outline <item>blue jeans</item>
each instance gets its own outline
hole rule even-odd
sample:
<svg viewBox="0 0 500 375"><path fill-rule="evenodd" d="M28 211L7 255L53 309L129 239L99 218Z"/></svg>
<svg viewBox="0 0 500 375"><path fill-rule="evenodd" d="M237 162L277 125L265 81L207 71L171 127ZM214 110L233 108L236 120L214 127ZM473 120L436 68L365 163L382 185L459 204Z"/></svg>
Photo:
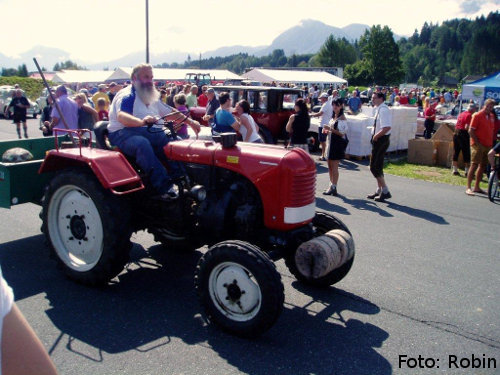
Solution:
<svg viewBox="0 0 500 375"><path fill-rule="evenodd" d="M172 181L167 172L162 162L168 162L163 150L164 146L168 144L171 138L162 131L152 130L152 133L145 127L125 127L124 129L109 133L109 138L113 145L115 145L125 154L135 158L138 165L149 175L151 183L160 195L166 193L172 185Z"/></svg>

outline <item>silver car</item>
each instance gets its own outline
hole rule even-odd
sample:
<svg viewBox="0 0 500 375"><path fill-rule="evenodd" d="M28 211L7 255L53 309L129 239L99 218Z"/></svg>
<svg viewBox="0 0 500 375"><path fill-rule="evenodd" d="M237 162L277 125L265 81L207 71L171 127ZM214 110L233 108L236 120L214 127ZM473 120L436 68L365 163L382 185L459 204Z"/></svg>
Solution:
<svg viewBox="0 0 500 375"><path fill-rule="evenodd" d="M13 93L15 89L13 86L0 86L0 107L1 111L0 115L4 116L9 119L13 117L13 108L11 107L8 112L7 109L13 97ZM38 104L28 99L30 106L27 110L27 116L32 116L35 120L40 113L41 115L41 110L38 105ZM23 97L25 94L23 91Z"/></svg>

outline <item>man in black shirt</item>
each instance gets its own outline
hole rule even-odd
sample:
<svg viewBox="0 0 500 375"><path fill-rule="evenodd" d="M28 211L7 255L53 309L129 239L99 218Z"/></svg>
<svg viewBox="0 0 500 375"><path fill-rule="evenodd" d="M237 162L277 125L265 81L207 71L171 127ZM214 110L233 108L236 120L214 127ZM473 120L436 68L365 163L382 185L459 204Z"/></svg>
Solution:
<svg viewBox="0 0 500 375"><path fill-rule="evenodd" d="M21 131L20 127L21 121L23 124L24 134L25 138L28 138L27 130L26 115L27 110L30 106L28 101L22 94L22 90L16 88L13 98L6 111L9 111L12 106L14 110L13 121L17 127L17 131L19 139L21 139Z"/></svg>

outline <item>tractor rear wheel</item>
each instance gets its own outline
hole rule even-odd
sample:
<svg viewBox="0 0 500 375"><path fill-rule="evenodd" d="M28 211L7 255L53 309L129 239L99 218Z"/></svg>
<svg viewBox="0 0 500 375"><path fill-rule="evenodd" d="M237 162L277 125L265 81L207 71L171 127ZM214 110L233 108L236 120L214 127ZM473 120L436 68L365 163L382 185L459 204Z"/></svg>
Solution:
<svg viewBox="0 0 500 375"><path fill-rule="evenodd" d="M131 231L129 223L129 213L122 200L105 190L93 174L83 169L74 168L57 174L50 182L46 189L42 202L42 231L45 235L50 249L65 273L68 277L83 284L92 286L104 284L121 272L127 262L131 246L130 239Z"/></svg>

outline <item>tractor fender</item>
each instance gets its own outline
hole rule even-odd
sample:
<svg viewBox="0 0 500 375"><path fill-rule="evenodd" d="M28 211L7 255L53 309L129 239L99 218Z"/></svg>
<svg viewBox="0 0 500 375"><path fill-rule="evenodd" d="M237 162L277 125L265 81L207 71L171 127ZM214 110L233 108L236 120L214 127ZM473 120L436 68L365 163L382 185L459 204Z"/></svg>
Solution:
<svg viewBox="0 0 500 375"><path fill-rule="evenodd" d="M52 172L75 167L85 167L91 170L105 189L109 189L113 193L118 195L130 193L144 189L143 183L140 177L122 153L115 151L104 150L92 148L68 148L48 151L44 160L38 172L40 174L47 172Z"/></svg>

